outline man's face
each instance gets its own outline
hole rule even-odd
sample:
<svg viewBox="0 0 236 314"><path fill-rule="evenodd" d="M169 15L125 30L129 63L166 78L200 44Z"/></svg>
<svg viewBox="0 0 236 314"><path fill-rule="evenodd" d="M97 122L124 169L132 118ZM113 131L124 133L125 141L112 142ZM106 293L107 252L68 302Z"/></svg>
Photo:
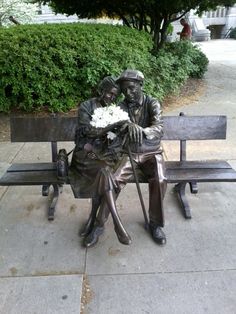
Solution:
<svg viewBox="0 0 236 314"><path fill-rule="evenodd" d="M108 89L103 91L101 98L102 102L106 105L110 105L111 103L115 101L115 100L118 95L118 89L114 87L110 89Z"/></svg>
<svg viewBox="0 0 236 314"><path fill-rule="evenodd" d="M125 97L125 99L129 101L130 102L140 102L142 94L142 89L140 83L141 82L135 81L123 81L121 84L121 90Z"/></svg>

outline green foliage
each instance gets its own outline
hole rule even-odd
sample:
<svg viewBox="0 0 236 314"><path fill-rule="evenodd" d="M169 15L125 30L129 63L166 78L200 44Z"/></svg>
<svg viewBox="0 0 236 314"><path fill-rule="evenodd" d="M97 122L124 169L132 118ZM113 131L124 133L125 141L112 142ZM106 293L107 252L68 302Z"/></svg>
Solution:
<svg viewBox="0 0 236 314"><path fill-rule="evenodd" d="M177 41L179 42L170 43L166 45L165 51L167 52L171 52L175 57L177 64L174 64L177 68L181 66L183 67L187 76L195 78L202 78L207 69L208 63L209 62L207 58L203 52L201 52L197 45L193 45L190 41Z"/></svg>
<svg viewBox="0 0 236 314"><path fill-rule="evenodd" d="M172 24L169 24L167 28L166 35L172 35L174 30L174 28Z"/></svg>
<svg viewBox="0 0 236 314"><path fill-rule="evenodd" d="M230 38L235 39L236 39L236 28L235 28L231 30L229 36Z"/></svg>
<svg viewBox="0 0 236 314"><path fill-rule="evenodd" d="M67 111L76 106L76 104L92 96L99 81L104 77L111 74L117 76L126 68L135 68L141 70L145 76L145 90L153 96L161 99L178 88L189 76L201 77L206 69L207 64L206 57L190 43L184 41L171 43L159 51L158 56L153 56L150 52L152 45L152 40L147 33L134 30L126 27L96 24L54 24L50 25L35 25L14 27L7 29L0 29L0 111L7 112L17 109L28 111L34 111L47 109L52 112Z"/></svg>
<svg viewBox="0 0 236 314"><path fill-rule="evenodd" d="M99 80L110 73L117 75L126 67L138 67L145 68L148 63L149 51L152 45L151 40L147 34L135 31L121 26L82 24L54 24L52 25L35 25L14 27L7 29L0 29L0 111L8 111L15 106L28 112L46 107L51 111L64 111L74 107L76 103L90 96Z"/></svg>
<svg viewBox="0 0 236 314"><path fill-rule="evenodd" d="M202 78L207 69L208 61L207 57L195 46L189 41L176 41L178 42L168 43L161 49L159 51L156 57L152 56L150 60L150 64L149 71L147 77L148 82L147 86L148 92L155 95L157 97L162 100L166 96L178 90L179 87L185 82L188 77L198 78Z"/></svg>

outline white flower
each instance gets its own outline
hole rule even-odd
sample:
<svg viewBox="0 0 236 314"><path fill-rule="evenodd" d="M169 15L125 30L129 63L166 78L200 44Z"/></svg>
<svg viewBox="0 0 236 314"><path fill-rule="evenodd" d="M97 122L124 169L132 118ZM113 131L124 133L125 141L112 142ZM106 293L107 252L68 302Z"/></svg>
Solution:
<svg viewBox="0 0 236 314"><path fill-rule="evenodd" d="M114 104L110 104L112 105L106 107L102 107L95 109L90 122L91 125L96 128L104 128L108 126L109 125L116 123L120 121L130 121L128 113L123 110L119 107ZM107 131L107 139L112 140L116 138L116 134L113 132L109 131L108 133Z"/></svg>
<svg viewBox="0 0 236 314"><path fill-rule="evenodd" d="M97 128L103 128L111 124L113 124L120 121L129 121L129 118L128 113L123 110L119 107L113 104L111 105L106 107L102 107L95 109L93 115L92 114L92 119L90 123L91 125Z"/></svg>

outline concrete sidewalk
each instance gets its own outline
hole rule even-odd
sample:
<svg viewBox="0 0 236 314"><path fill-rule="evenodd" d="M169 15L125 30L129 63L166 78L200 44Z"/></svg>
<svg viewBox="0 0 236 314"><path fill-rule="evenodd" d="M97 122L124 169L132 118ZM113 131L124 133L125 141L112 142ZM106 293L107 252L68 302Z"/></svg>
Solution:
<svg viewBox="0 0 236 314"><path fill-rule="evenodd" d="M117 204L123 221L133 240L130 246L119 244L110 219L107 225L106 231L96 247L87 250L82 247L78 232L87 217L90 204L89 200L75 200L69 186L65 187L57 206L55 221L50 223L46 219L47 198L41 197L41 187L0 187L0 314L70 314L74 313L107 314L139 314L144 313L157 314L199 314L203 313L218 314L236 314L236 212L235 208L236 192L236 185L228 183L199 184L199 194L188 196L192 211L193 220L184 220L171 185L169 185L165 200L165 206L167 245L161 248L155 244L143 227L143 219L135 186L131 184L122 192ZM190 143L188 158L225 158L236 168L236 57L236 40L218 40L200 43L201 48L208 56L211 62L205 79L207 86L206 90L199 100L167 113L173 116L182 111L188 114L226 114L228 118L228 137L226 141ZM10 162L45 161L50 160L50 145L44 144L16 143L0 142L0 175ZM170 160L178 156L178 147L173 143L164 143L167 156ZM147 201L147 186L142 184L142 189ZM71 148L73 143L62 143L61 147Z"/></svg>

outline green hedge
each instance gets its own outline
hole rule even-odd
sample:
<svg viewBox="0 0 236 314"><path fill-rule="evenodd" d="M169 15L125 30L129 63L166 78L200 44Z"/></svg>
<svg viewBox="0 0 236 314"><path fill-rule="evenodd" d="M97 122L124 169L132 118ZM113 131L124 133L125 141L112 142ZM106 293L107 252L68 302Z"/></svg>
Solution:
<svg viewBox="0 0 236 314"><path fill-rule="evenodd" d="M143 71L146 77L145 89L149 93L161 99L184 82L189 75L201 76L204 71L198 69L195 63L202 59L202 53L188 43L172 43L161 50L157 57L151 55L152 41L148 34L121 26L94 24L77 24L23 25L6 29L0 27L0 111L7 112L17 109L28 111L47 110L54 112L66 111L74 107L80 102L94 94L97 83L105 76L110 74L117 75L125 68L135 68ZM181 55L185 51L184 57Z"/></svg>

